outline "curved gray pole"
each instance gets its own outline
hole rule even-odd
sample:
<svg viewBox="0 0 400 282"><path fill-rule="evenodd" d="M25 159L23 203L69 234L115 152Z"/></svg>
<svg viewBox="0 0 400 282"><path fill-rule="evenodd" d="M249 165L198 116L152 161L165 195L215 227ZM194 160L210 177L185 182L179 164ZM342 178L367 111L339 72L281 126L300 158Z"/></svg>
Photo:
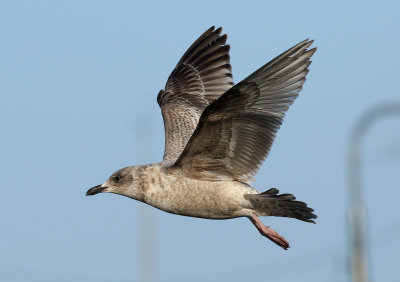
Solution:
<svg viewBox="0 0 400 282"><path fill-rule="evenodd" d="M352 282L365 282L369 281L368 276L368 253L365 247L366 243L365 228L365 210L362 192L361 169L361 149L362 141L367 131L376 120L391 115L400 115L400 103L386 103L373 107L360 117L350 135L348 156L349 168L349 211L351 257L350 262Z"/></svg>

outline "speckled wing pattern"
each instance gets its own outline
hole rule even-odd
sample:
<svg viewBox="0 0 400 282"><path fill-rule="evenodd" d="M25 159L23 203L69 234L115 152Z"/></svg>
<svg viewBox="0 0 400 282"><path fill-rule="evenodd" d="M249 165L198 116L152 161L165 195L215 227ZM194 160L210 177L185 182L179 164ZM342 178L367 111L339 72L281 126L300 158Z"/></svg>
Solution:
<svg viewBox="0 0 400 282"><path fill-rule="evenodd" d="M200 117L204 109L211 103L233 86L229 53L230 46L226 45L227 35L221 35L222 28L212 27L206 31L193 43L180 60L169 77L164 90L160 91L157 97L157 101L161 108L165 130L165 148L163 162L171 163L175 161L182 152L193 133L198 123Z"/></svg>
<svg viewBox="0 0 400 282"><path fill-rule="evenodd" d="M304 83L311 62L310 58L317 49L309 49L312 41L304 40L271 61L256 71L244 80L233 87L207 107L202 114L198 125L184 150L175 163L170 167L182 170L185 175L192 178L207 180L234 180L246 183L250 182L269 152L277 131L282 123L286 112L298 95Z"/></svg>

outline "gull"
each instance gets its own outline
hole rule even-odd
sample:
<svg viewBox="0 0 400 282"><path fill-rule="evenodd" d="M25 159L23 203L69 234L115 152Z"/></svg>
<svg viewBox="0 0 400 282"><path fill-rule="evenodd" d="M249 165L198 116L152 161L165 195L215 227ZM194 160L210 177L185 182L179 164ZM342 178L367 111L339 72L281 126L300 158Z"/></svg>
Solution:
<svg viewBox="0 0 400 282"><path fill-rule="evenodd" d="M148 204L163 211L174 214L209 219L228 219L246 217L253 223L260 233L284 249L289 249L289 244L285 238L259 220L259 216L289 217L312 223L317 217L306 203L299 201L291 194L279 194L279 190L274 187L262 193L251 186L254 176L267 156L287 110L297 97L305 81L312 55L316 52L316 48L309 49L313 41L306 39L291 48L257 70L235 86L232 78L229 52L230 46L226 44L227 34L221 35L222 28L211 27L194 42L184 54L168 78L165 88L158 93L157 100L163 116L165 132L165 148L163 160L157 163L122 168L111 175L103 184L93 187L86 192L87 196L105 192L119 194Z"/></svg>

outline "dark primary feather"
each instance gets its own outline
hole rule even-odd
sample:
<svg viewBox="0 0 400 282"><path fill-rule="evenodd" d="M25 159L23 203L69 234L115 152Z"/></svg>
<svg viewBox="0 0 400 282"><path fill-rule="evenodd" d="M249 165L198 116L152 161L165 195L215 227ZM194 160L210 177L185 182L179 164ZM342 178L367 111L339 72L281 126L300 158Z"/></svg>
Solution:
<svg viewBox="0 0 400 282"><path fill-rule="evenodd" d="M235 180L249 183L268 154L276 134L289 107L298 95L304 83L308 68L311 62L310 58L314 53L316 49L308 50L313 41L304 40L259 69L244 80L233 87L206 108L201 116L198 126L186 146L184 150L172 167L181 169L189 177L207 180Z"/></svg>
<svg viewBox="0 0 400 282"><path fill-rule="evenodd" d="M161 108L164 121L165 133L165 144L164 161L175 161L181 153L196 127L200 116L204 109L227 90L233 86L229 53L229 45L226 45L227 35L221 35L222 28L216 29L211 27L198 38L184 54L173 71L170 75L166 84L165 90L161 90L158 95L157 100Z"/></svg>

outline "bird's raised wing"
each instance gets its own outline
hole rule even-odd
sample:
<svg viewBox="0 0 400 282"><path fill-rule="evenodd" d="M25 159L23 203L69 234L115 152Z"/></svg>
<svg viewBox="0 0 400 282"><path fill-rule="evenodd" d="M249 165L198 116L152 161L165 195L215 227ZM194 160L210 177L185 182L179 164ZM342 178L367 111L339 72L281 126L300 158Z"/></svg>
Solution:
<svg viewBox="0 0 400 282"><path fill-rule="evenodd" d="M200 116L205 108L212 102L233 86L229 53L229 45L225 45L227 37L226 35L221 35L222 28L216 29L211 27L198 38L190 47L183 56L173 71L170 75L166 84L165 90L161 90L158 95L157 101L161 108L164 122L165 132L165 141L164 162L168 162L175 161L182 152L193 133L198 123Z"/></svg>
<svg viewBox="0 0 400 282"><path fill-rule="evenodd" d="M302 88L311 62L310 58L314 53L316 49L307 50L313 42L306 40L296 45L259 69L244 80L233 87L206 108L201 116L198 126L189 141L184 150L175 163L171 165L171 169L180 169L186 176L206 180L235 180L249 183L268 154L276 134L289 107L293 102Z"/></svg>

